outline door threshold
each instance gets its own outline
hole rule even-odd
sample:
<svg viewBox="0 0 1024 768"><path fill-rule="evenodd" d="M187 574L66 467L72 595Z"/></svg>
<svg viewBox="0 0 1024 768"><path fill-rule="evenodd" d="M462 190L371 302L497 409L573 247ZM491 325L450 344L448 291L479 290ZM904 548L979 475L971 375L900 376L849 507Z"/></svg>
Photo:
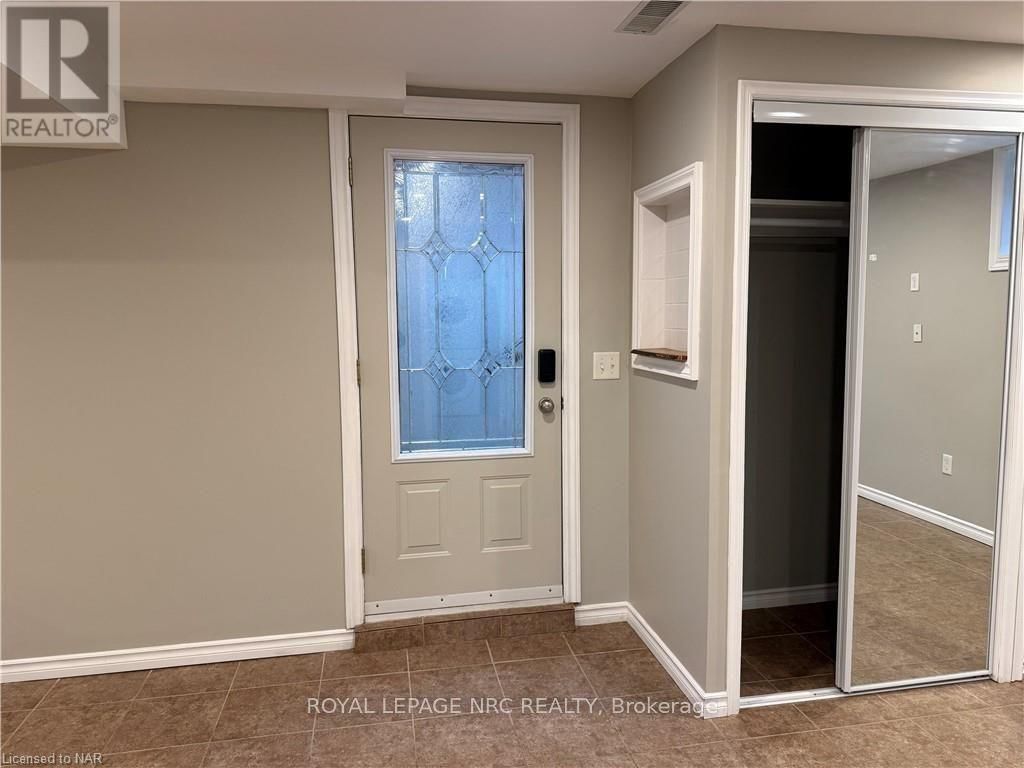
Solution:
<svg viewBox="0 0 1024 768"><path fill-rule="evenodd" d="M855 686L847 693L836 687L831 687L744 697L740 697L740 708L743 709L790 703L798 703L822 699L842 698L877 693L885 693L957 683L991 679L991 674L986 671L971 672L896 681L878 684Z"/></svg>
<svg viewBox="0 0 1024 768"><path fill-rule="evenodd" d="M492 609L553 605L563 603L562 584L545 586L475 592L365 602L365 623L396 619L459 613L474 609L487 610Z"/></svg>
<svg viewBox="0 0 1024 768"><path fill-rule="evenodd" d="M790 703L798 703L813 700L839 698L849 695L836 687L821 688L787 692L783 692L744 697L740 697L740 708L743 709Z"/></svg>

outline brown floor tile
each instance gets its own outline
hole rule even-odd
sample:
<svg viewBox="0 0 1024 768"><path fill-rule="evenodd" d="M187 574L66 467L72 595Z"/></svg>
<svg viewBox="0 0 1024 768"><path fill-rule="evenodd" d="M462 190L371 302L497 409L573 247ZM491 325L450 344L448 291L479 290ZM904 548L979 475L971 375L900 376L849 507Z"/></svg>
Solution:
<svg viewBox="0 0 1024 768"><path fill-rule="evenodd" d="M735 743L744 765L760 768L792 768L813 765L824 765L835 766L840 756L839 749L826 733L821 731L808 731L741 740Z"/></svg>
<svg viewBox="0 0 1024 768"><path fill-rule="evenodd" d="M106 748L110 752L121 752L189 744L210 740L227 693L207 693L156 699L138 700L132 703Z"/></svg>
<svg viewBox="0 0 1024 768"><path fill-rule="evenodd" d="M319 768L337 768L341 766L348 768L404 768L415 764L415 747L412 722L397 722L335 729L315 732L310 764Z"/></svg>
<svg viewBox="0 0 1024 768"><path fill-rule="evenodd" d="M102 767L108 768L195 768L201 764L207 751L207 744L196 744L185 746L117 753L104 753Z"/></svg>
<svg viewBox="0 0 1024 768"><path fill-rule="evenodd" d="M741 697L746 697L759 696L778 692L773 683L766 681L758 682L745 683L741 682Z"/></svg>
<svg viewBox="0 0 1024 768"><path fill-rule="evenodd" d="M408 668L407 650L399 650L372 652L355 652L350 650L330 652L326 653L323 668L323 679L336 679L340 678L406 672Z"/></svg>
<svg viewBox="0 0 1024 768"><path fill-rule="evenodd" d="M827 674L834 674L834 662L815 648L810 642L797 634L770 637L750 638L743 640L742 646L743 658L768 680Z"/></svg>
<svg viewBox="0 0 1024 768"><path fill-rule="evenodd" d="M371 631L357 632L355 638L355 649L356 653L369 652L376 652L403 649L418 646L424 644L424 629L422 623L388 629L378 629Z"/></svg>
<svg viewBox="0 0 1024 768"><path fill-rule="evenodd" d="M791 678L777 679L770 682L777 692L788 692L819 689L836 687L835 674L830 674Z"/></svg>
<svg viewBox="0 0 1024 768"><path fill-rule="evenodd" d="M570 647L562 633L547 634L505 638L493 638L487 640L494 662L534 659L571 655ZM577 633L570 633L571 637Z"/></svg>
<svg viewBox="0 0 1024 768"><path fill-rule="evenodd" d="M35 707L58 681L53 679L26 681L0 684L0 711L28 710Z"/></svg>
<svg viewBox="0 0 1024 768"><path fill-rule="evenodd" d="M575 612L572 608L563 610L500 616L501 624L501 637L509 637L523 635L531 635L561 632L572 632L575 628Z"/></svg>
<svg viewBox="0 0 1024 768"><path fill-rule="evenodd" d="M914 721L931 737L949 747L960 765L1019 765L1020 757L1024 750L1024 706L1013 705L954 714L920 718Z"/></svg>
<svg viewBox="0 0 1024 768"><path fill-rule="evenodd" d="M25 755L73 753L80 752L88 753L100 751L118 726L128 707L128 703L119 703L45 709L37 709L28 716L8 742L4 749L5 754Z"/></svg>
<svg viewBox="0 0 1024 768"><path fill-rule="evenodd" d="M998 706L1024 703L1024 682L1005 683L1001 684L990 680L968 683L957 686L966 693L976 698L985 706Z"/></svg>
<svg viewBox="0 0 1024 768"><path fill-rule="evenodd" d="M620 696L676 689L675 685L664 669L649 650L622 651L602 654L591 654L577 657L587 677L595 688L599 697Z"/></svg>
<svg viewBox="0 0 1024 768"><path fill-rule="evenodd" d="M644 643L632 628L625 621L607 624L579 627L573 632L566 634L566 639L575 654L582 654L646 648Z"/></svg>
<svg viewBox="0 0 1024 768"><path fill-rule="evenodd" d="M419 644L434 645L449 642L477 640L501 637L501 617L496 616L482 618L424 624L423 630L423 641Z"/></svg>
<svg viewBox="0 0 1024 768"><path fill-rule="evenodd" d="M485 665L476 667L464 667L438 670L420 671L411 673L412 696L418 699L437 700L446 704L451 701L451 712L472 713L474 699L478 702L489 698L500 699L502 694L493 665ZM445 713L436 710L429 712L417 712L415 717L428 717Z"/></svg>
<svg viewBox="0 0 1024 768"><path fill-rule="evenodd" d="M472 766L482 768L489 766L525 766L526 762L508 715L465 715L454 717L442 717L416 721L415 730L416 764L423 767L444 766Z"/></svg>
<svg viewBox="0 0 1024 768"><path fill-rule="evenodd" d="M133 699L141 689L149 673L145 670L121 673L63 678L46 694L39 706L43 707L64 706L77 706L91 704L125 701Z"/></svg>
<svg viewBox="0 0 1024 768"><path fill-rule="evenodd" d="M406 710L399 706L409 699L409 673L401 673L363 677L355 677L336 680L324 680L320 687L321 703L328 699L349 700L349 708L343 709L339 704L333 712L327 712L323 706L316 718L316 726L318 730L345 726L408 720L412 717ZM352 702L358 702L358 709L351 706Z"/></svg>
<svg viewBox="0 0 1024 768"><path fill-rule="evenodd" d="M216 742L210 745L203 768L299 768L310 765L310 755L311 733L291 734Z"/></svg>
<svg viewBox="0 0 1024 768"><path fill-rule="evenodd" d="M677 747L720 740L721 736L710 719L703 719L693 714L692 707L686 698L678 694L661 695L657 694L649 696L630 696L616 701L604 702L606 710L611 713L613 725L628 751L633 753L659 751Z"/></svg>
<svg viewBox="0 0 1024 768"><path fill-rule="evenodd" d="M892 719L898 716L897 712L885 702L885 698L877 695L864 695L851 697L815 700L796 704L797 709L819 728L827 728L879 722Z"/></svg>
<svg viewBox="0 0 1024 768"><path fill-rule="evenodd" d="M975 710L981 708L975 697L963 690L960 686L941 685L931 687L894 692L876 695L892 709L895 717L902 718L941 714L967 710Z"/></svg>
<svg viewBox="0 0 1024 768"><path fill-rule="evenodd" d="M852 768L943 768L955 765L950 752L942 745L930 737L912 720L899 720L894 722L878 723L833 729L826 732L838 750L837 763Z"/></svg>
<svg viewBox="0 0 1024 768"><path fill-rule="evenodd" d="M829 658L834 660L836 653L836 637L834 629L833 631L827 631L801 634L800 636Z"/></svg>
<svg viewBox="0 0 1024 768"><path fill-rule="evenodd" d="M0 745L6 743L29 714L30 710L23 710L21 711L10 711L0 713Z"/></svg>
<svg viewBox="0 0 1024 768"><path fill-rule="evenodd" d="M505 695L514 700L517 707L520 699L542 697L596 697L594 690L572 656L499 663L495 665Z"/></svg>
<svg viewBox="0 0 1024 768"><path fill-rule="evenodd" d="M791 703L743 710L735 716L716 718L712 720L722 737L728 739L740 739L815 730L816 726Z"/></svg>
<svg viewBox="0 0 1024 768"><path fill-rule="evenodd" d="M801 633L835 630L837 623L837 605L835 601L775 607L768 609L773 615L795 631Z"/></svg>
<svg viewBox="0 0 1024 768"><path fill-rule="evenodd" d="M232 688L251 688L282 684L315 681L320 680L324 662L324 654L300 655L248 660L240 662Z"/></svg>
<svg viewBox="0 0 1024 768"><path fill-rule="evenodd" d="M741 682L756 682L763 681L766 679L747 659L741 659Z"/></svg>
<svg viewBox="0 0 1024 768"><path fill-rule="evenodd" d="M627 765L631 762L627 756L627 749L613 725L609 714L601 711L590 712L587 707L578 713L568 714L514 714L512 718L516 739L525 754L528 764L537 766L594 765Z"/></svg>
<svg viewBox="0 0 1024 768"><path fill-rule="evenodd" d="M770 609L761 608L742 610L742 638L757 637L794 633L791 628L771 613Z"/></svg>
<svg viewBox="0 0 1024 768"><path fill-rule="evenodd" d="M309 730L313 729L314 715L307 711L307 699L317 697L318 683L311 682L232 690L228 695L213 736L213 740L239 739Z"/></svg>
<svg viewBox="0 0 1024 768"><path fill-rule="evenodd" d="M633 759L638 768L750 768L743 762L740 749L735 742L718 741L713 743L703 744L674 749L657 753L647 753L634 755Z"/></svg>
<svg viewBox="0 0 1024 768"><path fill-rule="evenodd" d="M459 667L474 666L490 663L491 659L486 640L473 640L415 647L408 650L409 668L413 671Z"/></svg>
<svg viewBox="0 0 1024 768"><path fill-rule="evenodd" d="M151 671L138 697L145 698L220 691L227 691L230 687L238 666L237 662L164 668Z"/></svg>

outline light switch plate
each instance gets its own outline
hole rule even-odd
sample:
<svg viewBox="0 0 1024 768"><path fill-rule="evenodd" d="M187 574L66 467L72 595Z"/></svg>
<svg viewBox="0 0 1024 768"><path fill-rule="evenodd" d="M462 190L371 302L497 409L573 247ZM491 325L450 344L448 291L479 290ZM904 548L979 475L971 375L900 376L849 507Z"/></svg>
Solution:
<svg viewBox="0 0 1024 768"><path fill-rule="evenodd" d="M944 475L953 475L953 457L949 454L942 454L942 459L941 470Z"/></svg>
<svg viewBox="0 0 1024 768"><path fill-rule="evenodd" d="M914 343L921 343L923 338L922 333L922 324L918 323L913 325L912 334L912 339Z"/></svg>
<svg viewBox="0 0 1024 768"><path fill-rule="evenodd" d="M595 352L593 355L593 380L620 379L619 366L619 352Z"/></svg>
<svg viewBox="0 0 1024 768"><path fill-rule="evenodd" d="M920 278L919 273L915 272L910 274L910 292L918 292L920 284Z"/></svg>

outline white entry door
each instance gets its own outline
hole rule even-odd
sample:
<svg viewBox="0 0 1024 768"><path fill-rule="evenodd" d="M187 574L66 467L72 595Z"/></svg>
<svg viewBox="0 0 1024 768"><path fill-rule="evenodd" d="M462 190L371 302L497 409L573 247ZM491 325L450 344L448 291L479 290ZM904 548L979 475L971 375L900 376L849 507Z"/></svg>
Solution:
<svg viewBox="0 0 1024 768"><path fill-rule="evenodd" d="M362 426L366 614L561 597L561 126L399 118L353 117L350 121Z"/></svg>

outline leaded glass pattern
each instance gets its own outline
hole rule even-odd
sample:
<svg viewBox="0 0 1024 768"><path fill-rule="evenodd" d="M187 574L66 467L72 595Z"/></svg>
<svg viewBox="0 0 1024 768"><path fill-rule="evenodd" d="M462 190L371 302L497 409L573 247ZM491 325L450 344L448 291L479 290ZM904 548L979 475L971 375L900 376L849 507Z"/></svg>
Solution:
<svg viewBox="0 0 1024 768"><path fill-rule="evenodd" d="M450 162L394 159L393 166L397 303L400 453L524 448L525 324L524 165L516 164Z"/></svg>

